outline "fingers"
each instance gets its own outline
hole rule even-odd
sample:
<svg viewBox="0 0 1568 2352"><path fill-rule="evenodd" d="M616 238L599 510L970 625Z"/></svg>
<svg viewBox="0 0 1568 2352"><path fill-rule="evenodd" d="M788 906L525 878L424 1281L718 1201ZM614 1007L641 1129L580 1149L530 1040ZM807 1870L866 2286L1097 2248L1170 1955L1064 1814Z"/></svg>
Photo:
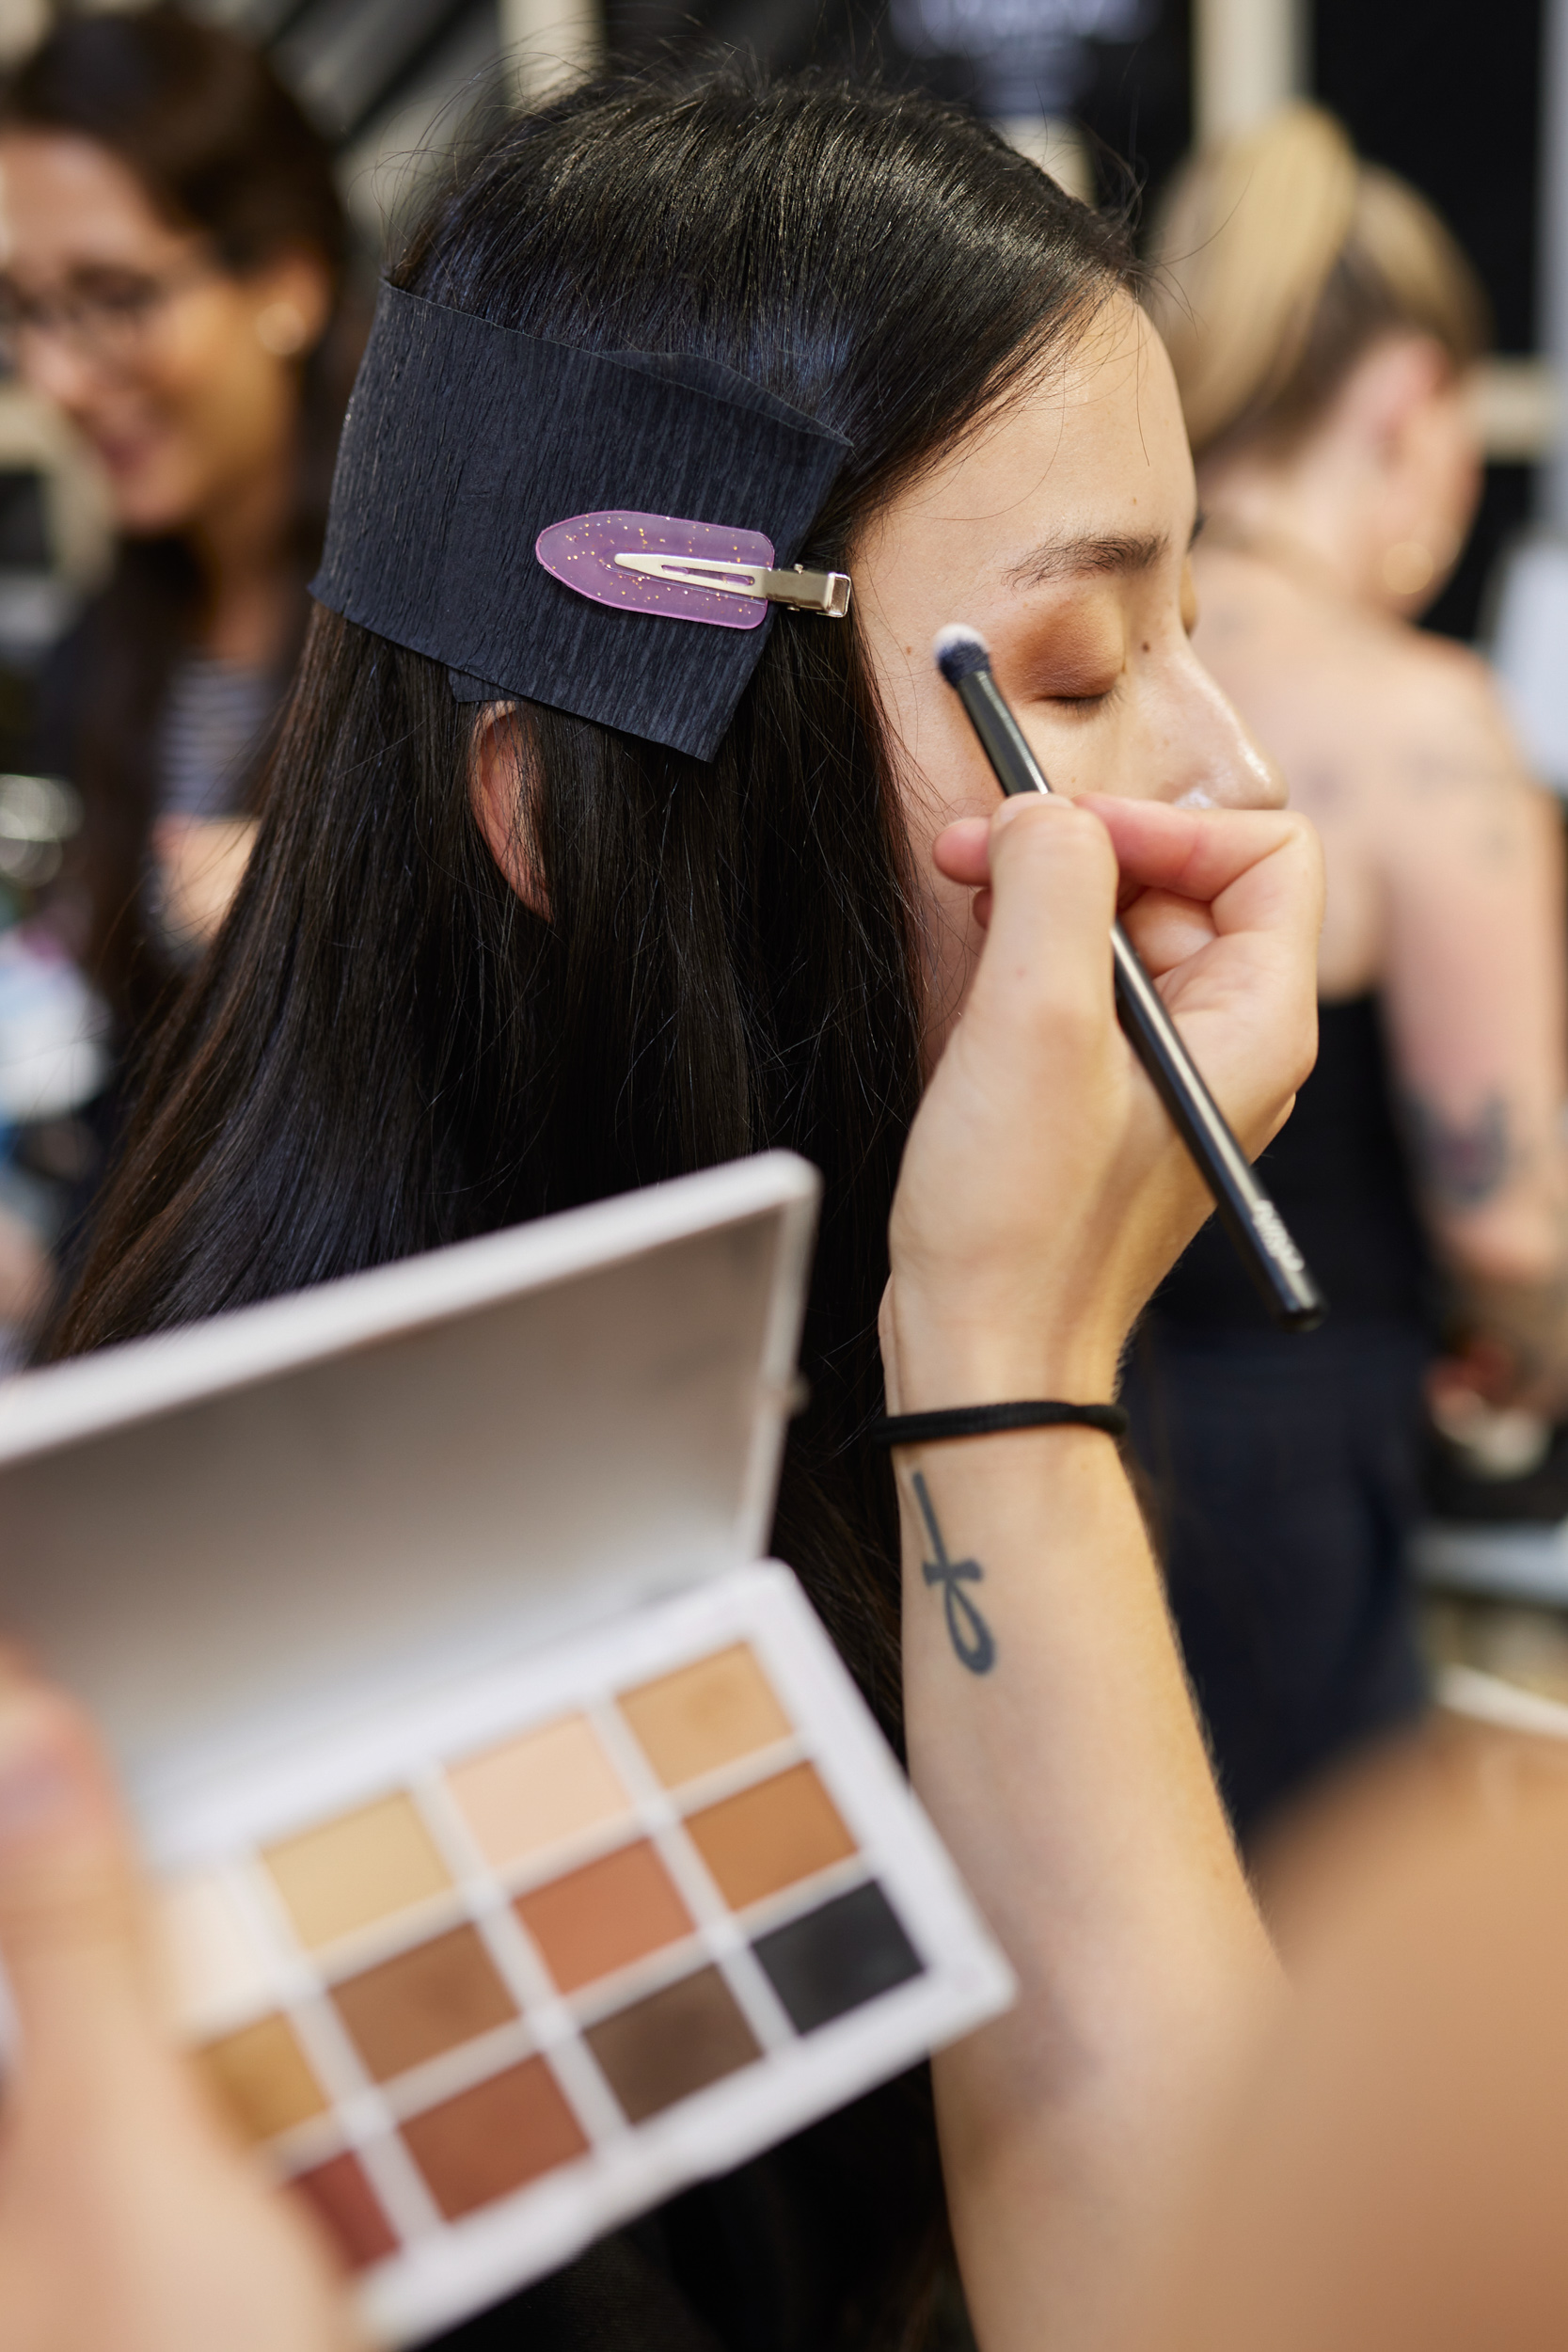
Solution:
<svg viewBox="0 0 1568 2352"><path fill-rule="evenodd" d="M1210 908L1169 892L1151 889L1142 893L1124 910L1123 924L1147 968L1157 976L1183 964L1212 944L1217 934Z"/></svg>
<svg viewBox="0 0 1568 2352"><path fill-rule="evenodd" d="M1192 811L1155 803L1088 795L1071 805L1095 817L1109 832L1120 870L1123 899L1152 890L1205 906L1223 900L1224 928L1234 928L1242 920L1267 919L1275 898L1302 897L1310 910L1317 902L1314 876L1320 862L1315 834L1303 818L1291 811ZM970 818L949 825L933 843L934 864L947 879L977 889L989 882L992 827L996 823ZM1003 803L997 818L1036 803L1022 798ZM1240 903L1228 899L1239 887L1243 894Z"/></svg>
<svg viewBox="0 0 1568 2352"><path fill-rule="evenodd" d="M1049 1004L1055 1018L1073 1009L1093 1020L1109 1020L1112 1007L1109 931L1114 914L1117 871L1106 830L1066 799L1019 797L1004 803L990 822L990 864L992 898L987 942L974 982L970 1008L979 1013L990 1003L1005 1004L1008 1016Z"/></svg>
<svg viewBox="0 0 1568 2352"><path fill-rule="evenodd" d="M990 820L978 818L960 819L947 826L934 840L932 852L935 865L947 879L974 887L986 884L990 878Z"/></svg>
<svg viewBox="0 0 1568 2352"><path fill-rule="evenodd" d="M147 2009L135 1876L125 1829L104 1763L83 1716L62 1696L27 1676L8 1658L0 1658L0 1953L20 2028L21 2063L37 2080L62 2064L78 2074L92 2044L128 2010Z"/></svg>
<svg viewBox="0 0 1568 2352"><path fill-rule="evenodd" d="M1154 803L1093 796L1078 803L1104 824L1114 843L1125 889L1160 889L1212 907L1217 928L1227 930L1275 923L1284 914L1313 923L1322 922L1322 855L1314 831L1299 814L1290 811L1191 811Z"/></svg>

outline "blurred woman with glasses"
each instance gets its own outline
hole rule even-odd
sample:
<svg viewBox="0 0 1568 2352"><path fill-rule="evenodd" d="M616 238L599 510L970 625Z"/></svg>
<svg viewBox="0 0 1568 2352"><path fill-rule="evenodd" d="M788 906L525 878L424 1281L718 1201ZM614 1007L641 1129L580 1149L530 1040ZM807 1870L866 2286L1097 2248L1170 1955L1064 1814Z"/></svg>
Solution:
<svg viewBox="0 0 1568 2352"><path fill-rule="evenodd" d="M261 56L230 33L160 6L139 13L65 19L0 94L0 194L5 208L0 335L10 366L70 418L103 465L119 540L109 586L55 658L41 687L38 764L72 778L86 815L62 899L71 946L113 1008L123 1044L145 1024L219 916L248 852L258 757L307 617L305 588L319 548L337 433L357 350L342 297L347 235L327 150Z"/></svg>

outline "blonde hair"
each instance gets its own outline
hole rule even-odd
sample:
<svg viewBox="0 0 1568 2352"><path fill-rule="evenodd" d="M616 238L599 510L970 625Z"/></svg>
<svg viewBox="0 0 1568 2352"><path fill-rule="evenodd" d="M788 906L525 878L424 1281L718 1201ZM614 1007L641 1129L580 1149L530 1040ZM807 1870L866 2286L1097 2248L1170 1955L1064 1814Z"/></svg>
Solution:
<svg viewBox="0 0 1568 2352"><path fill-rule="evenodd" d="M1384 335L1402 331L1433 336L1460 373L1479 358L1488 339L1487 305L1477 276L1434 212L1393 173L1360 162L1338 122L1317 106L1294 103L1249 131L1206 148L1182 167L1161 210L1150 306L1170 350L1195 454L1243 437L1289 447L1312 429L1366 348Z"/></svg>

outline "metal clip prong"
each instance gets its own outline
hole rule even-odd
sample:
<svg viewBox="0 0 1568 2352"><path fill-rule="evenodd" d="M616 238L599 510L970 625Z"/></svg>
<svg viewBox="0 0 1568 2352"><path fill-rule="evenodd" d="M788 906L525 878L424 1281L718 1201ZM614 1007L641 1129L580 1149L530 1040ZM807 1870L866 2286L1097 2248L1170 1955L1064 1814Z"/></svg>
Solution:
<svg viewBox="0 0 1568 2352"><path fill-rule="evenodd" d="M835 572L808 572L799 565L789 570L777 570L697 557L619 552L612 559L617 566L641 575L677 584L785 604L833 618L844 618L848 612L851 591L850 576Z"/></svg>

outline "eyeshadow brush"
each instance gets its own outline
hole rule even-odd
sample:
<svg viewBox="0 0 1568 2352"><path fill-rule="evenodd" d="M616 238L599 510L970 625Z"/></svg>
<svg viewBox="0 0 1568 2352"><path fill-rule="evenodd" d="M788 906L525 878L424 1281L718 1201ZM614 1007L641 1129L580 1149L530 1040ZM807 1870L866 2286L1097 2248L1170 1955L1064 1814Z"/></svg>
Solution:
<svg viewBox="0 0 1568 2352"><path fill-rule="evenodd" d="M1323 1321L1326 1303L1298 1248L1198 1072L1138 953L1118 919L1112 928L1116 1002L1121 1025L1215 1200L1222 1222L1275 1322L1291 1330L1307 1331ZM932 647L938 667L964 708L1005 794L1049 793L1052 788L993 677L987 643L972 628L955 625L939 631Z"/></svg>

